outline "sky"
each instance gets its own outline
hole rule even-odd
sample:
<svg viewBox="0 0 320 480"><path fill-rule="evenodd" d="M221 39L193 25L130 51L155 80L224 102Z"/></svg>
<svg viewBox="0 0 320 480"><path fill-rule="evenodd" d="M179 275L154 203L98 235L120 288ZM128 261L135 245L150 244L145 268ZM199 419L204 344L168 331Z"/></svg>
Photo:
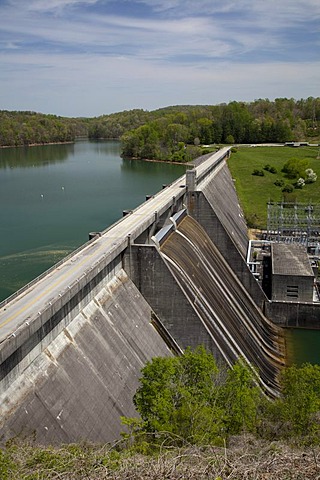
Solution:
<svg viewBox="0 0 320 480"><path fill-rule="evenodd" d="M171 105L214 105L235 100L248 102L261 98L275 99L281 97L300 99L320 96L320 0L0 0L0 110L27 110L71 117L91 117L139 108L149 111Z"/></svg>

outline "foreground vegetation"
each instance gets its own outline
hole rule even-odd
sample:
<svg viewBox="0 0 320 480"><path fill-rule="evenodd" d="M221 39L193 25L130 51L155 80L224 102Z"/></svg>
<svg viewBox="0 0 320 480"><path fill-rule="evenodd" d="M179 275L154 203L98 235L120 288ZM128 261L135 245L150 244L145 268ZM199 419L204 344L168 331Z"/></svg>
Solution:
<svg viewBox="0 0 320 480"><path fill-rule="evenodd" d="M300 367L292 366L284 369L279 377L281 396L271 401L261 392L256 382L256 372L239 359L231 369L218 367L212 355L200 347L194 351L187 349L183 356L170 358L155 358L142 369L141 385L134 397L134 403L141 418L124 419L124 423L129 427L129 437L144 451L149 449L149 436L153 436L153 444L160 433L159 442L162 444L167 434L166 444L180 446L185 442L196 445L214 444L222 446L228 443L231 436L247 432L269 440L288 440L300 443L311 444L320 442L320 366L307 364Z"/></svg>
<svg viewBox="0 0 320 480"><path fill-rule="evenodd" d="M281 377L282 397L270 402L258 389L254 381L254 373L239 361L232 370L219 369L212 356L201 347L193 351L187 350L184 356L169 358L155 358L143 368L140 387L135 394L134 401L141 418L122 420L129 429L115 445L99 445L81 444L56 447L38 447L34 439L13 439L0 452L0 478L4 480L72 479L190 479L211 479L216 480L231 479L316 479L320 474L320 366L307 365L285 369Z"/></svg>
<svg viewBox="0 0 320 480"><path fill-rule="evenodd" d="M320 447L290 447L282 442L267 442L246 434L232 438L228 447L203 446L199 447L185 445L180 448L168 448L164 446L154 455L143 455L126 450L120 451L118 446L81 444L42 448L29 443L12 442L0 456L0 479L5 480L152 480L166 479L171 480L308 480L319 479L320 469Z"/></svg>
<svg viewBox="0 0 320 480"><path fill-rule="evenodd" d="M319 147L301 147L297 148L287 147L257 147L255 148L240 148L235 150L228 162L229 168L234 179L237 192L248 226L254 228L266 228L267 222L267 202L284 202L320 203L320 191L319 187L320 169ZM306 169L311 169L315 174L314 181L308 183L308 179L301 187L296 182L303 176L307 179ZM298 169L294 174L286 172L284 167L291 162L302 167L302 172Z"/></svg>

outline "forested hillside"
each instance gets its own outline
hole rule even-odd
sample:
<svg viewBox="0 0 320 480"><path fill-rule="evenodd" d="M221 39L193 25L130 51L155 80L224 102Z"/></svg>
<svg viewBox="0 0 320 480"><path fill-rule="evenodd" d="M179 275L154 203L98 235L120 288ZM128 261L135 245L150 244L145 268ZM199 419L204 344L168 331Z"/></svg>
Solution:
<svg viewBox="0 0 320 480"><path fill-rule="evenodd" d="M25 146L39 144L66 142L74 141L76 136L87 135L87 121L84 119L72 119L32 112L8 111L0 111L0 146Z"/></svg>
<svg viewBox="0 0 320 480"><path fill-rule="evenodd" d="M305 140L318 141L320 133L320 98L295 101L296 100L281 98L272 102L268 100L257 100L251 103L235 102L213 106L200 106L170 107L152 112L148 123L126 133L122 136L124 156L179 161L187 161L201 154L198 145L216 144L285 142L295 140Z"/></svg>
<svg viewBox="0 0 320 480"><path fill-rule="evenodd" d="M152 111L137 109L91 118L68 118L32 112L18 112L0 111L0 146L14 146L71 141L80 136L87 136L92 139L104 138L109 139L121 139L123 143L123 156L178 161L186 161L202 152L197 145L228 143L259 143L309 140L320 141L320 97L300 100L281 98L275 100L261 99L248 103L234 101L227 104L196 106L172 106Z"/></svg>

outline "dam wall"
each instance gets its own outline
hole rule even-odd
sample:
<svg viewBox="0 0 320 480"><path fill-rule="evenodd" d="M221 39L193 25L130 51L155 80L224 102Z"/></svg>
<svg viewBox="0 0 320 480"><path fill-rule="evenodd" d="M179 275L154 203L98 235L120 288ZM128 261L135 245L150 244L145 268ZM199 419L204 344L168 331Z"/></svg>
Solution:
<svg viewBox="0 0 320 480"><path fill-rule="evenodd" d="M167 329L181 341L193 346L197 345L200 339L219 361L223 361L230 366L240 357L259 371L259 383L268 395L276 396L279 390L278 376L285 362L285 346L281 329L277 327L263 315L219 251L199 224L189 215L179 212L179 216L173 217L171 227L166 227L155 236L154 241L159 257L150 246L147 253L141 245L140 261L137 260L137 268L142 261L141 272L147 270L150 278L147 284L139 274L135 280L142 281L137 286L160 317ZM157 267L152 269L153 264Z"/></svg>
<svg viewBox="0 0 320 480"><path fill-rule="evenodd" d="M248 239L247 228L242 210L239 204L232 177L226 163L217 168L215 174L210 177L203 183L198 191L194 193L196 197L189 207L188 212L204 229L227 262L256 303L259 308L263 308L264 303L268 300L262 289L251 273L247 265L246 259L248 246Z"/></svg>
<svg viewBox="0 0 320 480"><path fill-rule="evenodd" d="M192 305L186 298L184 294L172 273L168 268L155 245L134 245L131 249L131 258L129 261L129 251L124 256L124 269L130 272L130 277L153 310L161 320L164 326L171 336L176 339L181 348L191 347L194 348L199 345L203 345L208 351L212 352L218 363L225 363L220 351L212 338L203 325Z"/></svg>
<svg viewBox="0 0 320 480"><path fill-rule="evenodd" d="M162 256L174 273L188 298L192 303L202 321L215 340L230 367L240 356L259 371L261 385L267 391L274 389L273 394L278 391L278 375L284 363L285 355L282 331L266 318L254 303L251 297L216 247L211 241L205 231L192 217L186 216L179 224L173 233L163 243L160 248Z"/></svg>
<svg viewBox="0 0 320 480"><path fill-rule="evenodd" d="M172 355L172 351L152 324L152 310L124 271L120 270L92 299L54 339L26 366L23 376L10 384L1 398L0 432L4 439L19 435L23 437L32 436L37 443L46 444L54 444L84 441L103 442L112 441L120 437L120 432L125 429L121 425L120 416L136 416L132 400L132 396L138 386L140 371L147 361L156 356L165 356Z"/></svg>
<svg viewBox="0 0 320 480"><path fill-rule="evenodd" d="M33 318L26 317L23 325L1 343L0 354L0 361L1 365L0 376L0 391L5 391L24 371L29 365L72 321L90 301L94 299L95 295L100 291L103 285L114 278L121 269L121 260L119 256L109 262L105 260L98 265L94 267L75 284L67 288L66 292L62 295L58 295L54 302L49 302L42 311L38 312Z"/></svg>

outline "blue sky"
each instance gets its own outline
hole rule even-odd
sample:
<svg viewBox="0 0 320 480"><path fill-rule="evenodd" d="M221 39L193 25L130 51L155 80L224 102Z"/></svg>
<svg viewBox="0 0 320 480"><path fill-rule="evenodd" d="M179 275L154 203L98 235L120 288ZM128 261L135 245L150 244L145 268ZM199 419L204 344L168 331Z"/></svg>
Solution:
<svg viewBox="0 0 320 480"><path fill-rule="evenodd" d="M188 104L215 104L232 101L251 101L258 98L292 97L296 99L320 96L320 0L49 0L0 0L0 110L29 110L66 116L85 116L90 117L136 108L151 110L169 105Z"/></svg>

